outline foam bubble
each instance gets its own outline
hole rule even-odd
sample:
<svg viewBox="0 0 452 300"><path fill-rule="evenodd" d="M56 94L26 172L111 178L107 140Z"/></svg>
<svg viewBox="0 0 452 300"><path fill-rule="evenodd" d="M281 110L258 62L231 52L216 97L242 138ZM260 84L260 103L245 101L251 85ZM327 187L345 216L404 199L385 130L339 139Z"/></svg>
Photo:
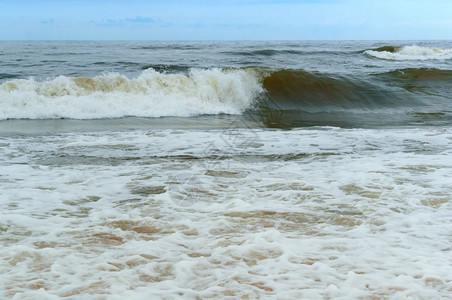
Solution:
<svg viewBox="0 0 452 300"><path fill-rule="evenodd" d="M8 81L0 85L0 119L41 119L64 118L82 119L113 118L128 116L149 117L175 116L184 117L206 114L239 114L252 104L257 95L263 90L256 72L252 70L192 69L188 75L159 73L152 69L143 71L137 78L130 79L117 73L111 73L89 78L60 76L52 80L42 82L31 79L23 79Z"/></svg>

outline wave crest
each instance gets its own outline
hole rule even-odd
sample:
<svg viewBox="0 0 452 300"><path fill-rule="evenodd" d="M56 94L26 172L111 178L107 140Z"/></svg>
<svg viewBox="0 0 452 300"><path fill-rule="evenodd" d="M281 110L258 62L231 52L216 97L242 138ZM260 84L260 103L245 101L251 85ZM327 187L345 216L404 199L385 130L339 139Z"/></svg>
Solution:
<svg viewBox="0 0 452 300"><path fill-rule="evenodd" d="M0 87L0 119L18 119L22 118L35 119L64 118L83 119L106 118L115 118L127 116L150 117L175 116L185 117L203 114L239 114L252 104L258 94L263 91L258 74L252 69L236 69L232 70L212 69L205 70L193 69L187 74L166 74L150 69L144 71L136 78L131 79L116 73L112 73L94 77L70 77L60 76L52 80L40 82L32 79L26 80L14 80L3 83Z"/></svg>
<svg viewBox="0 0 452 300"><path fill-rule="evenodd" d="M428 47L417 46L413 45L414 46L395 47L397 46L386 46L375 49L363 51L367 55L381 59L392 60L443 60L452 59L452 49L444 49Z"/></svg>
<svg viewBox="0 0 452 300"><path fill-rule="evenodd" d="M83 119L117 118L129 116L144 117L186 117L202 115L231 114L240 114L249 109L261 111L302 111L308 113L348 111L361 113L394 110L400 111L418 105L429 105L432 100L450 99L452 71L426 68L400 69L378 74L371 74L368 78L289 69L275 70L263 68L244 68L242 69L192 69L182 74L159 72L153 69L144 70L137 78L128 78L115 72L94 77L70 77L60 76L52 80L44 81L18 79L5 82L0 85L0 119L43 119L60 118Z"/></svg>

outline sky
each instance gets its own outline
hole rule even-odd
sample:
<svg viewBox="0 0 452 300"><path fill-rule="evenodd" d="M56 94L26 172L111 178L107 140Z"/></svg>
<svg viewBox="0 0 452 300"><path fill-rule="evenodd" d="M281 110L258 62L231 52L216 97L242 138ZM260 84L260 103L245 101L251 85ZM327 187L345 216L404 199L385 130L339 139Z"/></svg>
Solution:
<svg viewBox="0 0 452 300"><path fill-rule="evenodd" d="M0 0L0 40L423 40L452 39L452 0L279 0L146 0L9 0Z"/></svg>

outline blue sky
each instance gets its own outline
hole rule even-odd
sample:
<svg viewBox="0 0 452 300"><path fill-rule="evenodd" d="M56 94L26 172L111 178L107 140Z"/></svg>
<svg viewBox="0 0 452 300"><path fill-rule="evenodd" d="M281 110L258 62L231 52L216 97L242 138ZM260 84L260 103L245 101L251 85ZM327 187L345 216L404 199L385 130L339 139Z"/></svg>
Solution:
<svg viewBox="0 0 452 300"><path fill-rule="evenodd" d="M337 40L345 39L374 40L452 39L452 0L298 0L209 0L130 0L126 1L110 0L0 0L0 40Z"/></svg>

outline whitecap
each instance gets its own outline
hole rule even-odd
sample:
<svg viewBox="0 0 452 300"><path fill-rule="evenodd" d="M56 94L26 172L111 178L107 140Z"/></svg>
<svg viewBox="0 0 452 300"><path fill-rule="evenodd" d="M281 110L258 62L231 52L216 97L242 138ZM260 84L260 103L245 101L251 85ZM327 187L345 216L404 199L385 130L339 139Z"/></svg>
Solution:
<svg viewBox="0 0 452 300"><path fill-rule="evenodd" d="M406 46L398 48L394 52L373 50L366 50L364 53L373 57L389 60L441 60L452 59L452 49L443 49L437 48L412 45L413 46Z"/></svg>

